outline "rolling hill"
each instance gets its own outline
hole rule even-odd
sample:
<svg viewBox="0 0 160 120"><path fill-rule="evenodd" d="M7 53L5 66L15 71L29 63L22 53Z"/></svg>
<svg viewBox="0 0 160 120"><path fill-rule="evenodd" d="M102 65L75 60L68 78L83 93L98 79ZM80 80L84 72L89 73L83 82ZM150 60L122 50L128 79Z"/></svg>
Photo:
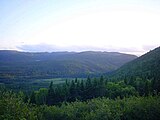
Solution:
<svg viewBox="0 0 160 120"><path fill-rule="evenodd" d="M136 58L138 58L134 55L124 54L116 52L95 52L91 51L79 52L54 52L50 53L46 52L35 53L23 52L15 51L1 50L0 53L0 75L1 79L6 78L4 79L23 78L41 78L62 77L82 77L90 75L96 75L104 73L113 71L120 67L126 63Z"/></svg>

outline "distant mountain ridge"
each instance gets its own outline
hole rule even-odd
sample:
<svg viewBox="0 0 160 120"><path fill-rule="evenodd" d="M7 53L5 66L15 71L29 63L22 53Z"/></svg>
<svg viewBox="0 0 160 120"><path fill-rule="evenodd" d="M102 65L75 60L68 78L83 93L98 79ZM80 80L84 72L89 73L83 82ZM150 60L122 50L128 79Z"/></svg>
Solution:
<svg viewBox="0 0 160 120"><path fill-rule="evenodd" d="M137 58L137 56L115 52L98 52L94 51L76 52L51 52L53 53L43 52L34 53L26 52L21 52L15 51L1 50L0 53L0 77L3 78L13 78L18 77L23 78L23 77L27 78L34 77L32 78L59 77L80 77L90 75L95 75L113 71L120 67L126 63L136 58Z"/></svg>

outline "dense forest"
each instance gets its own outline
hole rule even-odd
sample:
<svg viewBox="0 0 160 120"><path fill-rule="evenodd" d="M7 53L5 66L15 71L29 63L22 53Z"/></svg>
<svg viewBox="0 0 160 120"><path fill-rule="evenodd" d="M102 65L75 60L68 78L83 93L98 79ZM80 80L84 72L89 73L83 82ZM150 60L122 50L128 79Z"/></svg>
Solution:
<svg viewBox="0 0 160 120"><path fill-rule="evenodd" d="M10 120L14 119L19 120L23 119L36 120L82 120L107 120L105 119L114 120L116 119L121 120L142 120L140 119L149 120L158 120L160 117L160 101L159 90L152 87L153 81L151 80L143 80L139 78L136 79L136 85L131 83L126 83L125 81L115 82L111 82L106 79L102 77L98 79L92 79L88 78L85 82L76 80L72 81L73 82L63 84L53 88L53 83L51 82L48 89L42 88L37 91L33 91L29 96L21 92L15 93L6 89L5 87L1 86L0 97L0 119L10 119Z"/></svg>
<svg viewBox="0 0 160 120"><path fill-rule="evenodd" d="M137 79L133 82L135 83L126 83L125 81L115 82L109 82L109 80L108 79L104 79L102 75L99 79L92 79L88 77L86 81L82 80L80 81L76 79L72 81L69 84L66 80L66 83L61 85L58 85L53 87L53 83L51 81L49 88L42 88L37 91L32 92L29 101L30 99L30 103L32 103L40 105L44 104L51 105L59 105L64 102L73 102L77 100L84 101L90 100L91 99L101 97L99 98L105 97L111 99L115 99L118 97L121 99L125 97L134 96L147 96L152 94L156 94L159 92L159 88L156 88L154 84L154 80L144 80L140 78L135 78Z"/></svg>
<svg viewBox="0 0 160 120"><path fill-rule="evenodd" d="M119 119L126 120L159 120L160 116L160 97L156 95L155 96L139 97L133 97L120 99L120 98L113 100L106 98L98 98L94 99L84 102L78 101L70 103L64 103L60 106L54 106L38 105L26 103L24 103L22 98L23 94L22 93L16 94L11 92L7 92L1 91L0 96L0 119L2 120L6 119L11 120L27 120L25 119L32 120L100 120L108 120L106 119L112 120L116 120L114 119L121 120Z"/></svg>
<svg viewBox="0 0 160 120"><path fill-rule="evenodd" d="M85 79L76 78L72 80L67 80L59 84L54 84L54 81L51 81L47 87L43 87L39 89L29 92L17 91L19 90L14 91L9 88L4 84L0 84L0 119L17 120L159 120L160 116L160 79L159 75L160 65L160 47L159 47L136 59L126 64L113 73L109 75L94 77L89 76Z"/></svg>

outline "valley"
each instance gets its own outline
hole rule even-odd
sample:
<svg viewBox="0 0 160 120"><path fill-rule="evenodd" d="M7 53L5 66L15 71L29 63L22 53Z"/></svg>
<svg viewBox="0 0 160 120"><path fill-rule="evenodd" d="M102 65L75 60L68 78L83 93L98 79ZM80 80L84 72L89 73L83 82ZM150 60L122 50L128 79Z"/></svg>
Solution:
<svg viewBox="0 0 160 120"><path fill-rule="evenodd" d="M57 120L61 119L66 120L81 120L85 119L88 120L93 119L97 120L100 119L105 120L107 119L112 120L116 119L123 120L138 120L142 119L147 120L158 120L160 116L160 105L159 101L160 97L159 95L160 91L160 78L159 74L160 66L160 47L159 47L137 58L136 56L117 53L100 53L95 52L79 53L78 54L84 54L83 59L79 60L82 56L76 60L83 61L87 61L87 65L97 64L96 65L86 70L91 70L86 74L85 70L79 71L75 74L74 70L80 70L77 68L73 69L74 64L70 61L71 57L67 58L64 54L60 57L49 57L52 54L48 53L48 58L44 57L41 59L46 59L45 64L34 60L40 57L38 53L25 53L9 51L4 51L12 55L7 55L2 52L3 56L0 60L1 64L0 95L0 107L1 113L0 119L18 119L20 118L32 120ZM52 74L55 69L60 71L65 69L66 74L70 71L69 76L58 74L58 77ZM105 64L110 65L112 69L109 71L108 67L102 71L101 71ZM50 67L60 66L58 64L63 65L52 70ZM77 57L77 53L66 53L69 54L76 54L72 59L73 60L75 56ZM50 74L46 74L46 70L51 70ZM32 66L34 71L30 74L28 70L32 70ZM67 62L61 62L62 57ZM67 69L64 67L68 65L72 65ZM10 58L12 62L6 61ZM16 110L15 114L11 113ZM111 58L107 58L109 54ZM22 55L25 59L21 59ZM40 69L42 65L44 69ZM56 64L54 63L56 58ZM60 62L57 62L58 58ZM120 62L121 59L124 62ZM36 62L39 62L37 65ZM77 65L76 61L75 65Z"/></svg>

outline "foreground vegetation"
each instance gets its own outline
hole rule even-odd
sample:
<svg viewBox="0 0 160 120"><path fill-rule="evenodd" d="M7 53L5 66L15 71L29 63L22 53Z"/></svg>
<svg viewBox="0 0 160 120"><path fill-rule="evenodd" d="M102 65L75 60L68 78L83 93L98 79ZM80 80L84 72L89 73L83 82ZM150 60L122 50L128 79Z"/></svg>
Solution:
<svg viewBox="0 0 160 120"><path fill-rule="evenodd" d="M24 100L22 92L21 92L17 94L10 91L2 91L1 89L0 96L0 119L3 120L5 119L10 120L42 120L108 120L106 119L113 120L158 120L160 117L160 96L156 95L155 96L139 97L134 97L124 98L122 99L118 98L114 100L106 98L98 98L86 101L86 102L77 101L69 103L64 103L60 106L53 106L41 105L29 104L28 102L24 103Z"/></svg>
<svg viewBox="0 0 160 120"><path fill-rule="evenodd" d="M159 88L156 86L157 84L154 79L148 80L137 77L133 80L123 80L115 82L111 82L110 79L104 78L102 75L99 79L97 78L92 79L88 77L86 80L80 80L76 79L59 85L53 86L53 82L51 82L48 88L42 88L37 91L33 91L30 95L25 94L22 92L15 93L15 92L8 90L2 86L0 90L0 120L5 120L3 119L12 120L72 120L131 120L158 120L160 117L160 103Z"/></svg>

